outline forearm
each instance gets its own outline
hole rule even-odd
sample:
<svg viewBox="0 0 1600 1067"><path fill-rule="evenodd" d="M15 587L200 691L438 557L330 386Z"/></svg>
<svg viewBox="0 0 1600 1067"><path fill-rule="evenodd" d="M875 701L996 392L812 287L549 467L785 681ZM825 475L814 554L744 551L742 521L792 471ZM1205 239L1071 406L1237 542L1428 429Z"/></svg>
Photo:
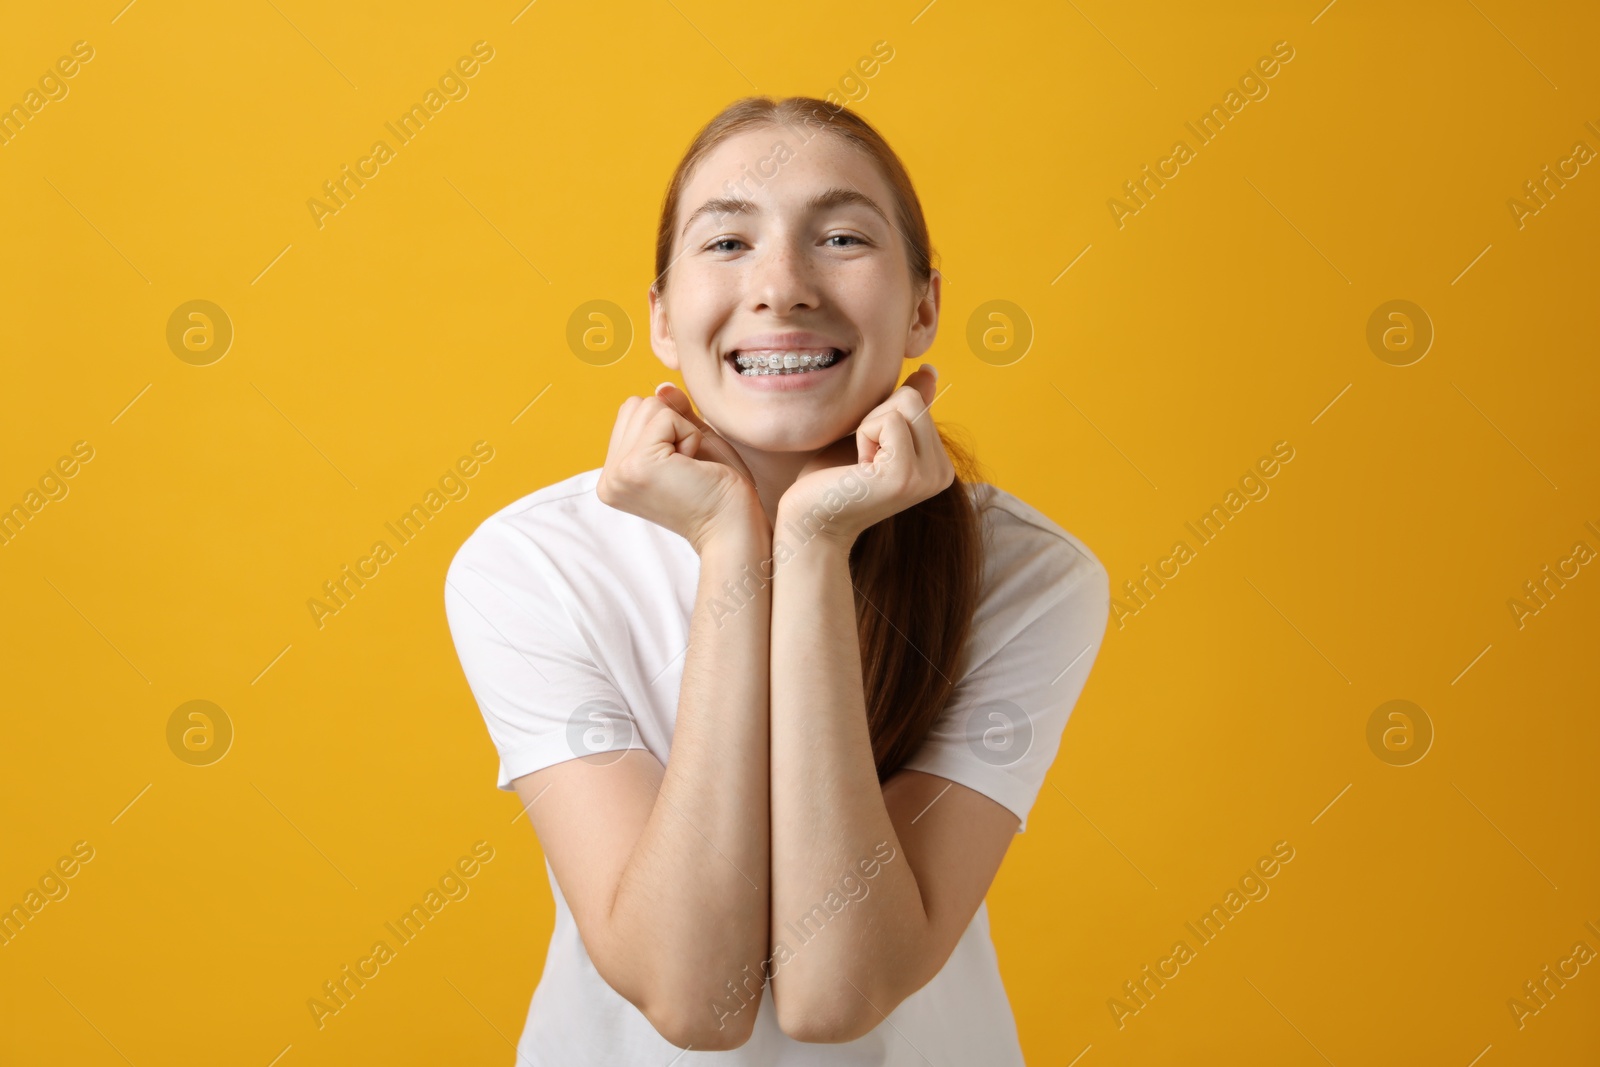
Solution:
<svg viewBox="0 0 1600 1067"><path fill-rule="evenodd" d="M863 1017L874 1024L882 1019L872 1004L891 1010L919 965L904 955L927 925L920 892L891 823L877 777L867 722L848 548L817 538L803 545L778 571L774 579L772 626L772 824L773 936L795 954L778 969L772 993L790 1031L834 1036L859 1031ZM830 893L840 897L840 882L847 871L863 889L834 914L825 906ZM891 855L866 879L860 863Z"/></svg>
<svg viewBox="0 0 1600 1067"><path fill-rule="evenodd" d="M759 995L761 963L767 956L769 890L768 661L770 642L770 586L749 580L769 553L770 537L763 524L708 543L701 552L700 572L670 754L655 805L619 881L609 923L613 943L640 959L645 987L672 999L665 1015L687 1015L693 1028L706 1024L718 1029L712 1003L730 999L727 982L742 986L749 974L756 976L748 995ZM742 603L729 598L726 583L743 588ZM741 1021L746 1032L754 1014Z"/></svg>

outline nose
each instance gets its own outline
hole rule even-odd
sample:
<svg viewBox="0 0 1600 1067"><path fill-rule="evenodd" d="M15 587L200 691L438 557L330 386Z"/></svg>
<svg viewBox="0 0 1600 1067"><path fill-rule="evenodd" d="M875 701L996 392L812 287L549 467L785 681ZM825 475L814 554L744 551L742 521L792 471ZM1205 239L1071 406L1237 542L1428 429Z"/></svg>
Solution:
<svg viewBox="0 0 1600 1067"><path fill-rule="evenodd" d="M819 302L819 292L812 264L808 256L791 241L772 243L760 253L754 264L749 281L749 297L753 310L769 310L781 316L800 308L816 310Z"/></svg>

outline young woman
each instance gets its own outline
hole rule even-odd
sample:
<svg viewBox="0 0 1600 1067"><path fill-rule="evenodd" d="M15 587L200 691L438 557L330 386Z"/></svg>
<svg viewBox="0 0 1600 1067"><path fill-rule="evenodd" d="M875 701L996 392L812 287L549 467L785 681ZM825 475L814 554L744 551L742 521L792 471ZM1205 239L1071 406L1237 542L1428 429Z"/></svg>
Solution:
<svg viewBox="0 0 1600 1067"><path fill-rule="evenodd" d="M966 451L943 437L929 412L938 374L924 363L897 387L902 368L932 345L942 293L920 204L900 159L863 118L818 100L750 98L732 104L701 130L674 174L663 205L649 302L653 351L686 384L622 402L604 466L536 491L489 517L460 548L447 574L446 609L459 657L500 757L498 787L518 793L541 842L556 908L555 929L519 1047L520 1064L1021 1065L1017 1035L989 933L984 895L1038 793L1105 632L1110 592L1105 568L1077 538L1010 494L975 479Z"/></svg>

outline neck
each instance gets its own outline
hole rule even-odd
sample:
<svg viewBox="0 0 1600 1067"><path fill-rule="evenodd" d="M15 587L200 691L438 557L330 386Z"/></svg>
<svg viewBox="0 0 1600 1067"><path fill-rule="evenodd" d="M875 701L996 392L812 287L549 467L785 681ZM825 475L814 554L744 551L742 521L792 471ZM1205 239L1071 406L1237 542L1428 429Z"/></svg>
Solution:
<svg viewBox="0 0 1600 1067"><path fill-rule="evenodd" d="M782 452L768 452L737 444L733 445L753 476L761 505L771 527L776 528L778 504L785 493L809 469L850 464L856 460L857 450L853 434L818 451Z"/></svg>

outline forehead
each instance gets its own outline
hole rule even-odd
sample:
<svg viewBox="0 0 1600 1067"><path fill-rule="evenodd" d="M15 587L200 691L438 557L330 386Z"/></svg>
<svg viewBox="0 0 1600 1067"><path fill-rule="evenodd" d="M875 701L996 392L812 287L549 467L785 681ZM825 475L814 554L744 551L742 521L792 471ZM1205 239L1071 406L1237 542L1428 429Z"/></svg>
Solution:
<svg viewBox="0 0 1600 1067"><path fill-rule="evenodd" d="M855 188L875 201L886 214L892 214L892 191L873 160L865 152L837 136L818 131L775 126L749 130L726 139L699 162L686 185L678 206L678 226L701 204L716 196L738 196L775 207L798 206L819 190L837 186Z"/></svg>

